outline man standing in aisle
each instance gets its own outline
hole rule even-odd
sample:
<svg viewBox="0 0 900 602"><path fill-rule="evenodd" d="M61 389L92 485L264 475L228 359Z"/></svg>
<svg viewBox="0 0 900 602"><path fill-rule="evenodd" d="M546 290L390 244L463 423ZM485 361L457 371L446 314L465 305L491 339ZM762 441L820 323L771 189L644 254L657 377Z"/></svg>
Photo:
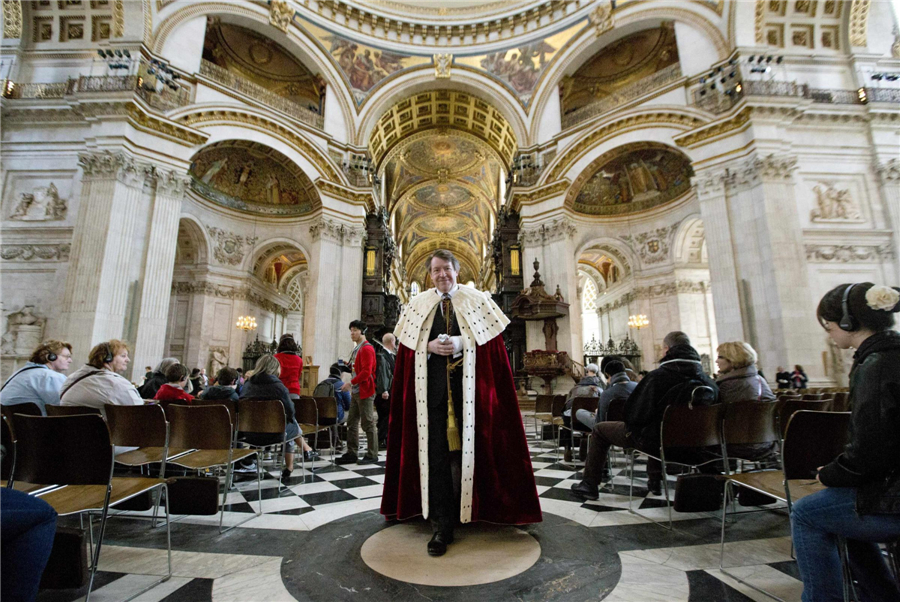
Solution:
<svg viewBox="0 0 900 602"><path fill-rule="evenodd" d="M376 349L377 358L375 407L377 412L377 426L379 445L379 449L386 449L390 406L390 394L395 362L395 336L390 332L383 335L381 343Z"/></svg>
<svg viewBox="0 0 900 602"><path fill-rule="evenodd" d="M506 524L521 524L541 522L541 512L514 384L502 333L509 321L487 293L456 283L460 264L450 251L436 250L429 259L427 268L435 287L412 298L394 330L399 342L391 396L388 455L381 511L388 519L405 519L420 515L430 520L434 534L427 547L428 555L441 556L453 541L455 524L479 521Z"/></svg>
<svg viewBox="0 0 900 602"><path fill-rule="evenodd" d="M352 370L352 380L342 386L341 391L351 391L351 401L347 424L348 432L347 437L348 451L335 461L337 465L355 464L372 464L378 462L378 442L374 408L375 386L375 374L376 361L374 347L365 339L366 323L360 320L355 320L350 323L350 334L355 346L348 362ZM359 434L360 421L367 437L367 453L358 460Z"/></svg>

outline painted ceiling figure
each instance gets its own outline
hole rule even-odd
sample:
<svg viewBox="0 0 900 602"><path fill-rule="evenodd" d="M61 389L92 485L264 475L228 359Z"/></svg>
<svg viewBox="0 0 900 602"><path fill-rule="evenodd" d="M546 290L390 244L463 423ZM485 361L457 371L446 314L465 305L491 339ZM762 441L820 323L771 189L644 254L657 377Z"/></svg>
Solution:
<svg viewBox="0 0 900 602"><path fill-rule="evenodd" d="M438 250L428 260L428 272L436 286L412 298L399 320L395 331L399 344L393 382L386 471L381 511L388 519L406 519L421 515L430 520L434 534L427 548L429 555L441 556L452 542L455 524L482 521L503 524L528 524L542 521L541 512L512 375L502 335L509 321L489 295L469 286L456 284L460 264L450 251Z"/></svg>

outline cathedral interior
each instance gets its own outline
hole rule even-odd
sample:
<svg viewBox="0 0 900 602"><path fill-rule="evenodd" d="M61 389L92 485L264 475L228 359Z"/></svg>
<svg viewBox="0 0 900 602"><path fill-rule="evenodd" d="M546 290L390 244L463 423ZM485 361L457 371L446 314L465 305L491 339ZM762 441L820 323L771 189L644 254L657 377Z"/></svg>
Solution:
<svg viewBox="0 0 900 602"><path fill-rule="evenodd" d="M246 367L286 332L302 346L304 395L352 350L347 324L361 318L375 338L392 330L411 300L434 286L426 265L434 250L449 249L460 262L458 281L490 294L512 321L503 335L524 415L534 411L536 395L567 394L589 363L614 352L627 355L640 371L657 368L668 332L685 331L711 375L720 342L747 341L759 354L758 366L772 384L782 366L804 365L811 387L846 387L853 353L834 346L816 321L816 302L826 292L844 282L900 283L900 3L893 0L456 0L3 0L0 57L0 266L3 380L23 365L43 339L71 342L76 368L100 341L125 340L132 358L125 377L136 383L165 356L214 374L223 366ZM432 560L418 549L426 524L394 525L379 515L385 451L376 465L340 468L327 453L280 486L277 477L237 482L227 494L224 522L238 527L220 536L217 516L189 516L171 524L175 575L138 600L463 600L768 600L756 587L799 601L802 585L793 557L787 513L738 507L723 560L743 581L721 572L717 513L677 513L669 530L665 497L630 487L623 454L610 462L614 477L597 502L580 500L568 490L582 476L526 417L525 428L544 521L519 527L465 525L460 552ZM124 600L165 573L166 528L152 527L146 511L125 511L110 519L91 600ZM84 597L85 588L42 589L37 600L67 602Z"/></svg>

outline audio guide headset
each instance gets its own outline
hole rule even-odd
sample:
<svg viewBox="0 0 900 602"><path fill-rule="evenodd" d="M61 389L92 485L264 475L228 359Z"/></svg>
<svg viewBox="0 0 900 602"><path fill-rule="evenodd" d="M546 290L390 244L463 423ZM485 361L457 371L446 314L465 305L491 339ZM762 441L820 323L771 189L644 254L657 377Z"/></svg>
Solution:
<svg viewBox="0 0 900 602"><path fill-rule="evenodd" d="M106 349L106 353L103 359L104 364L105 363L111 363L113 360L113 356L111 347L108 342L103 344L104 345Z"/></svg>
<svg viewBox="0 0 900 602"><path fill-rule="evenodd" d="M839 323L840 328L845 331L855 331L858 327L857 321L850 312L849 302L850 292L856 284L855 283L847 286L843 294L842 303L842 312L843 314Z"/></svg>
<svg viewBox="0 0 900 602"><path fill-rule="evenodd" d="M58 355L51 351L49 351L47 355L47 360L48 362L52 362L58 359Z"/></svg>

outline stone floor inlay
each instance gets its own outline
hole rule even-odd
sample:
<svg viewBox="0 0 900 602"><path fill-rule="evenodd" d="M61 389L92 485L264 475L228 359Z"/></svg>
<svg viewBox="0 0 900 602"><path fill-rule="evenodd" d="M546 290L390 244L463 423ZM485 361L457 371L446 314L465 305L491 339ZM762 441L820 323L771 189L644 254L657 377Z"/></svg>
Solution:
<svg viewBox="0 0 900 602"><path fill-rule="evenodd" d="M515 527L479 523L457 530L456 539L443 557L431 557L422 553L432 534L430 526L422 520L395 525L374 534L362 546L361 555L364 562L378 573L403 582L435 586L468 586L496 582L522 573L536 563L541 554L541 546L530 534Z"/></svg>

